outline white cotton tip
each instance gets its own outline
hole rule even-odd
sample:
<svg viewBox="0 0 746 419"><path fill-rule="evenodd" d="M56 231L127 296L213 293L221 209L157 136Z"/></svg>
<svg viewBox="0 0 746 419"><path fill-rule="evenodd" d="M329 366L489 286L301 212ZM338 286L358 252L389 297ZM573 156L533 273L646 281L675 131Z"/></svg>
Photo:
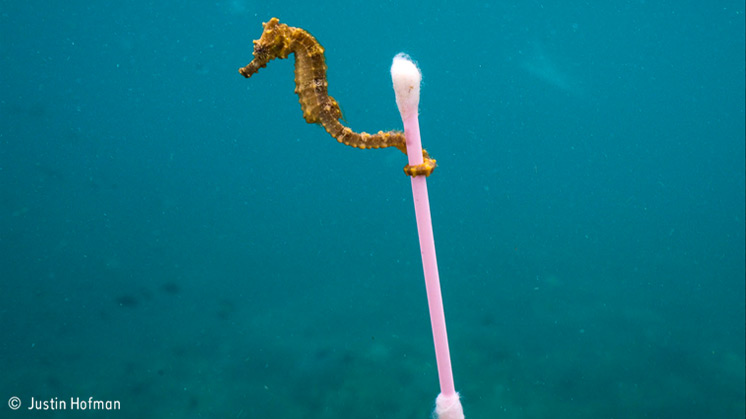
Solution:
<svg viewBox="0 0 746 419"><path fill-rule="evenodd" d="M409 56L403 53L399 53L394 57L391 69L391 74L396 97L396 103L403 120L411 116L417 114L420 94L421 72Z"/></svg>
<svg viewBox="0 0 746 419"><path fill-rule="evenodd" d="M460 402L458 393L446 396L441 393L436 397L436 407L434 413L434 417L437 419L464 419L464 415L462 406Z"/></svg>

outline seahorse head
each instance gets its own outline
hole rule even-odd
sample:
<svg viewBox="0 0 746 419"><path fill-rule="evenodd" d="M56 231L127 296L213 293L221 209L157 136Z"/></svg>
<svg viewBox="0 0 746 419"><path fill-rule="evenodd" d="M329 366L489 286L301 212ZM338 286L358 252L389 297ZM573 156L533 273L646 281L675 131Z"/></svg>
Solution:
<svg viewBox="0 0 746 419"><path fill-rule="evenodd" d="M264 30L259 40L253 40L254 46L254 59L265 63L275 58L286 59L291 51L288 47L290 42L287 32L290 28L287 25L279 23L279 19L273 17L267 22L263 23Z"/></svg>
<svg viewBox="0 0 746 419"><path fill-rule="evenodd" d="M276 58L284 59L292 52L290 48L291 37L288 36L290 29L287 25L280 24L278 18L273 18L269 21L263 24L264 30L260 38L253 41L254 44L253 59L248 65L238 70L244 77L249 78L261 68L266 67L267 63Z"/></svg>

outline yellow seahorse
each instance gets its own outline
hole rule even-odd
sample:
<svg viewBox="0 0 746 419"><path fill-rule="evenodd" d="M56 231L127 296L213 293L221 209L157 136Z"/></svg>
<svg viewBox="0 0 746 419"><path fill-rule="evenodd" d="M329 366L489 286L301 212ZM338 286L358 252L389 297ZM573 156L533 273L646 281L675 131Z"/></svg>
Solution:
<svg viewBox="0 0 746 419"><path fill-rule="evenodd" d="M291 53L295 53L295 92L298 96L305 122L321 124L329 134L341 143L361 149L395 147L406 154L406 140L403 132L397 131L379 132L373 135L365 132L358 133L343 125L339 120L342 115L337 101L328 94L324 49L312 35L303 29L280 24L278 18L272 18L269 22L263 23L264 30L259 40L254 40L253 61L238 70L244 77L249 78L275 58L286 59ZM430 175L436 166L436 162L423 148L423 163L415 166L407 165L403 171L409 176Z"/></svg>

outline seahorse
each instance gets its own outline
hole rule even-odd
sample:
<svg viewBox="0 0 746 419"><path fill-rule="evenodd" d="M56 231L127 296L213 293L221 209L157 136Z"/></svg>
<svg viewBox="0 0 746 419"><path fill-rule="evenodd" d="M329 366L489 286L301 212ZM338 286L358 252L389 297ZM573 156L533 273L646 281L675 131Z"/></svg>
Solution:
<svg viewBox="0 0 746 419"><path fill-rule="evenodd" d="M357 133L339 121L342 116L339 105L335 99L328 94L327 67L325 62L324 49L312 35L301 28L291 27L285 24L280 24L278 18L272 18L263 25L263 32L259 40L254 40L253 59L248 65L239 69L239 73L248 79L275 58L286 59L291 53L295 53L295 92L298 96L306 123L319 124L334 138L340 143L361 149L395 147L406 154L406 140L403 132L397 130L371 134L364 132ZM423 163L419 165L406 165L403 172L409 176L430 175L436 166L436 162L423 148Z"/></svg>

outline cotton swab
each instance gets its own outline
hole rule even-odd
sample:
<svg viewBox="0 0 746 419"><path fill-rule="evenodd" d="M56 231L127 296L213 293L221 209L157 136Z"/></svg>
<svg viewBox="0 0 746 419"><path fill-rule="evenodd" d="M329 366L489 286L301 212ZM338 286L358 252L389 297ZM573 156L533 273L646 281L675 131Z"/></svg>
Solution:
<svg viewBox="0 0 746 419"><path fill-rule="evenodd" d="M464 419L464 413L458 394L455 390L450 358L444 312L441 293L427 187L427 176L411 176L411 181L424 274L441 392L436 399L435 416L439 419ZM417 67L406 54L401 53L394 57L391 72L397 105L403 122L406 140L407 154L410 166L423 164L423 158L418 116L421 74Z"/></svg>

